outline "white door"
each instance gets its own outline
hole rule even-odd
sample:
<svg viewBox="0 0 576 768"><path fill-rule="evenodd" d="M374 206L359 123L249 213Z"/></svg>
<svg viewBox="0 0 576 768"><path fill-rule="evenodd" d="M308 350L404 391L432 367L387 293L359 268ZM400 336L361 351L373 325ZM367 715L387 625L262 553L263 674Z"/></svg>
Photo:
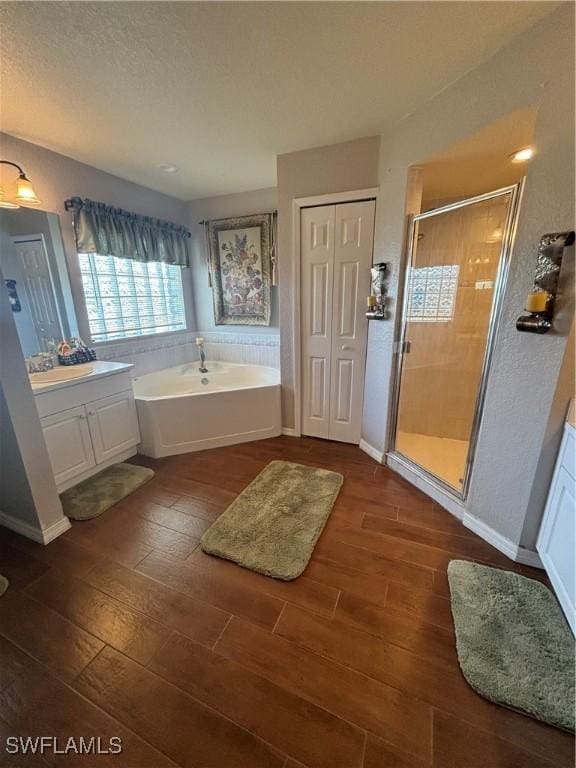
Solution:
<svg viewBox="0 0 576 768"><path fill-rule="evenodd" d="M545 509L537 544L538 552L573 633L576 633L576 586L574 576L574 565L576 549L576 495L575 464L575 428L567 423L564 433Z"/></svg>
<svg viewBox="0 0 576 768"><path fill-rule="evenodd" d="M31 235L27 237L13 237L14 248L21 266L24 280L24 288L29 305L33 323L38 341L38 350L48 351L48 342L53 339L60 340L62 336L62 331L44 239L41 235Z"/></svg>
<svg viewBox="0 0 576 768"><path fill-rule="evenodd" d="M89 424L96 459L96 463L100 464L138 444L140 439L133 392L127 391L94 402L87 405Z"/></svg>
<svg viewBox="0 0 576 768"><path fill-rule="evenodd" d="M329 434L330 418L330 387L332 314L334 258L334 240L335 206L325 206L301 210L301 266L302 334L302 360L303 434L327 438Z"/></svg>
<svg viewBox="0 0 576 768"><path fill-rule="evenodd" d="M56 483L58 490L62 490L64 486L72 484L68 482L95 466L95 460L84 406L79 406L41 419L41 424Z"/></svg>
<svg viewBox="0 0 576 768"><path fill-rule="evenodd" d="M302 356L303 434L354 443L360 440L367 333L367 320L365 316L365 299L370 287L370 267L372 263L375 201L360 202L303 209L301 214L302 304Z"/></svg>

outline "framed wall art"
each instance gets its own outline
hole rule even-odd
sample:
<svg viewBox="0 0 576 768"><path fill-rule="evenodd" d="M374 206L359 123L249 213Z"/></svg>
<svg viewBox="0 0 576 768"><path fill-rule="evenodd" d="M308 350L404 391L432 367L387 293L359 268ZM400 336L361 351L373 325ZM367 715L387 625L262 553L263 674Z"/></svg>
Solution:
<svg viewBox="0 0 576 768"><path fill-rule="evenodd" d="M259 214L255 215L217 220L206 222L215 321L215 325L269 325L271 314L271 284L273 237L273 214Z"/></svg>

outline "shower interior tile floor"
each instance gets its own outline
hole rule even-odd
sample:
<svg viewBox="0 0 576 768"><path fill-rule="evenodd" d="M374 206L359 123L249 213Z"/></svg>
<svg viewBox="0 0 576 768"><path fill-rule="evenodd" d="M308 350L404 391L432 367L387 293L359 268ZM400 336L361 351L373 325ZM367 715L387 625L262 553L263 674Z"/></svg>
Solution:
<svg viewBox="0 0 576 768"><path fill-rule="evenodd" d="M154 480L95 520L73 524L72 529L45 548L0 528L0 568L12 584L0 601L0 730L3 735L120 736L124 754L77 758L68 755L19 758L0 754L1 766L85 765L142 768L189 766L195 768L421 768L432 765L441 768L557 768L573 766L573 739L567 734L480 698L465 682L457 664L446 574L451 558L471 559L545 579L542 573L510 562L396 475L352 446L305 438L280 438L160 460L135 459L156 469ZM294 582L282 583L203 554L197 545L203 531L270 460L279 458L340 471L346 476L343 488L305 574Z"/></svg>
<svg viewBox="0 0 576 768"><path fill-rule="evenodd" d="M446 482L455 489L461 490L469 445L467 441L422 434L399 431L396 438L396 450L417 464Z"/></svg>

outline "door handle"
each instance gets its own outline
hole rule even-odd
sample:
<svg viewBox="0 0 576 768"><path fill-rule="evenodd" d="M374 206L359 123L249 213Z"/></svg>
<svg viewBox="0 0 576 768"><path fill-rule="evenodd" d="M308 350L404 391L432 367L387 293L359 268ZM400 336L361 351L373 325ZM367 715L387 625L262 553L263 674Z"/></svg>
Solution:
<svg viewBox="0 0 576 768"><path fill-rule="evenodd" d="M344 343L341 347L341 350L344 351L348 351L352 348L349 345L345 344Z"/></svg>

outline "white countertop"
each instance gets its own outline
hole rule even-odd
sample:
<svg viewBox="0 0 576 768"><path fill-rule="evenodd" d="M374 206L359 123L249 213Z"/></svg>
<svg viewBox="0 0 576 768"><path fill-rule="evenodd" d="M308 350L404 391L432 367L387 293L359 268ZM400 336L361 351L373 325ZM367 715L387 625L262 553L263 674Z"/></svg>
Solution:
<svg viewBox="0 0 576 768"><path fill-rule="evenodd" d="M73 366L75 374L82 370L83 375L68 379L64 379L59 381L42 381L42 373L34 374L34 380L30 379L32 389L35 396L63 388L70 387L90 381L128 371L133 368L132 364L120 363L96 360L90 363L81 364ZM57 369L66 368L66 366L57 366Z"/></svg>

